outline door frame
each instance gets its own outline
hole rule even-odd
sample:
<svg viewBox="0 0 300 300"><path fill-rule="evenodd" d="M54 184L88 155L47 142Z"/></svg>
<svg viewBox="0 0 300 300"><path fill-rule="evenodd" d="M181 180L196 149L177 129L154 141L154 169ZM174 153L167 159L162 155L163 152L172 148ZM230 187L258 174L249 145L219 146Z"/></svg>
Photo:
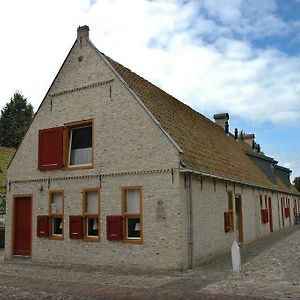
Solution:
<svg viewBox="0 0 300 300"><path fill-rule="evenodd" d="M31 194L14 194L13 196L12 215L11 234L11 252L12 256L14 256L15 251L15 247L16 227L16 220L15 222L16 216L16 202L18 198L30 198L31 207L30 210L30 229L31 227L30 236L30 257L32 254L32 226L33 206L33 195Z"/></svg>

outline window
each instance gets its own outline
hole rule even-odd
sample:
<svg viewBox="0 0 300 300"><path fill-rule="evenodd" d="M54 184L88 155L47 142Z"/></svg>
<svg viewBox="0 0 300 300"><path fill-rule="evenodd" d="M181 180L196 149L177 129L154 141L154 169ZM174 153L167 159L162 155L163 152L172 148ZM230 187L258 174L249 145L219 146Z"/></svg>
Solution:
<svg viewBox="0 0 300 300"><path fill-rule="evenodd" d="M262 195L260 195L260 208L262 211L263 208Z"/></svg>
<svg viewBox="0 0 300 300"><path fill-rule="evenodd" d="M93 168L93 128L92 119L87 121L66 124L65 159L65 164L67 168Z"/></svg>
<svg viewBox="0 0 300 300"><path fill-rule="evenodd" d="M226 232L230 232L234 231L233 208L233 193L234 192L230 191L228 193L228 211L224 212L224 231Z"/></svg>
<svg viewBox="0 0 300 300"><path fill-rule="evenodd" d="M260 207L261 219L261 223L264 224L268 223L269 221L268 214L267 195L265 195L264 200L263 202L263 197L264 196L260 195Z"/></svg>
<svg viewBox="0 0 300 300"><path fill-rule="evenodd" d="M267 209L268 205L267 204L267 195L265 195L265 207L263 208Z"/></svg>
<svg viewBox="0 0 300 300"><path fill-rule="evenodd" d="M99 189L87 189L83 191L83 200L84 232L84 238L87 240L96 240L94 241L100 240L100 222L99 224L100 218L100 196Z"/></svg>
<svg viewBox="0 0 300 300"><path fill-rule="evenodd" d="M123 228L123 241L131 243L142 243L143 239L142 211L142 187L127 187L122 189L122 206Z"/></svg>
<svg viewBox="0 0 300 300"><path fill-rule="evenodd" d="M50 194L50 206L49 210L50 220L50 238L55 239L63 239L64 225L64 195L63 191L51 191Z"/></svg>
<svg viewBox="0 0 300 300"><path fill-rule="evenodd" d="M67 169L82 169L93 168L93 143L94 139L93 134L93 119L83 121L70 123L63 126L39 130L38 169L42 171L45 171L64 168Z"/></svg>
<svg viewBox="0 0 300 300"><path fill-rule="evenodd" d="M233 194L230 190L228 193L228 211L233 211Z"/></svg>

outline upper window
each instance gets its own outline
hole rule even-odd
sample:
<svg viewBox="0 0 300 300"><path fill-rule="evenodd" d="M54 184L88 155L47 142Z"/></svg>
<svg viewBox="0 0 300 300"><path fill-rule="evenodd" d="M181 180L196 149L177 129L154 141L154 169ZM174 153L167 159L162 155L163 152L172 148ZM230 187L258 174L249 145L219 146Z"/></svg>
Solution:
<svg viewBox="0 0 300 300"><path fill-rule="evenodd" d="M93 168L93 120L87 120L85 121L75 122L66 124L63 126L39 130L39 135L38 168L42 171L59 169L63 168L72 169Z"/></svg>
<svg viewBox="0 0 300 300"><path fill-rule="evenodd" d="M63 218L64 212L64 196L63 191L51 191L50 194L50 207L49 211L50 217L50 237L56 239L61 239L63 238L63 234L64 224L63 225L64 216Z"/></svg>
<svg viewBox="0 0 300 300"><path fill-rule="evenodd" d="M82 122L73 123L65 125L67 129L66 136L67 134L66 149L66 153L65 157L66 163L65 165L69 168L91 168L93 165L93 130L92 121L86 121Z"/></svg>
<svg viewBox="0 0 300 300"><path fill-rule="evenodd" d="M142 242L143 235L142 216L142 191L141 187L128 187L122 189L122 206L123 228L123 237L125 242L140 243Z"/></svg>
<svg viewBox="0 0 300 300"><path fill-rule="evenodd" d="M93 240L99 240L100 238L100 227L99 223L100 219L100 200L99 189L87 189L83 191L83 204L84 226L84 236L86 239Z"/></svg>

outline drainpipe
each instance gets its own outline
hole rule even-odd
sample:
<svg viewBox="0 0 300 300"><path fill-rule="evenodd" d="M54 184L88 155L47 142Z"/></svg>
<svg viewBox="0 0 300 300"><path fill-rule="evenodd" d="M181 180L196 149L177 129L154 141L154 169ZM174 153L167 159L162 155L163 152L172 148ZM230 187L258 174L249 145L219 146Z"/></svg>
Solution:
<svg viewBox="0 0 300 300"><path fill-rule="evenodd" d="M188 251L189 265L189 269L193 269L194 267L194 250L193 221L193 211L192 192L192 173L186 173L187 187L187 191L188 211Z"/></svg>
<svg viewBox="0 0 300 300"><path fill-rule="evenodd" d="M277 193L277 197L278 211L278 215L279 229L279 230L283 229L281 227L281 220L280 222L281 216L281 211L280 206L281 204L279 200L279 194L277 191L276 195Z"/></svg>

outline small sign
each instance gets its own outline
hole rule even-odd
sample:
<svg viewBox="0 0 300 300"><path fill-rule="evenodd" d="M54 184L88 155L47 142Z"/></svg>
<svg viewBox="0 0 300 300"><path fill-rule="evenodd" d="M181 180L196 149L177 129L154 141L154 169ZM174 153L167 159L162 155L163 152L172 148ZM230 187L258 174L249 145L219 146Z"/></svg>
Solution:
<svg viewBox="0 0 300 300"><path fill-rule="evenodd" d="M167 217L166 214L166 209L162 200L158 200L160 201L157 201L156 212L156 220L157 222L161 222L165 221Z"/></svg>

